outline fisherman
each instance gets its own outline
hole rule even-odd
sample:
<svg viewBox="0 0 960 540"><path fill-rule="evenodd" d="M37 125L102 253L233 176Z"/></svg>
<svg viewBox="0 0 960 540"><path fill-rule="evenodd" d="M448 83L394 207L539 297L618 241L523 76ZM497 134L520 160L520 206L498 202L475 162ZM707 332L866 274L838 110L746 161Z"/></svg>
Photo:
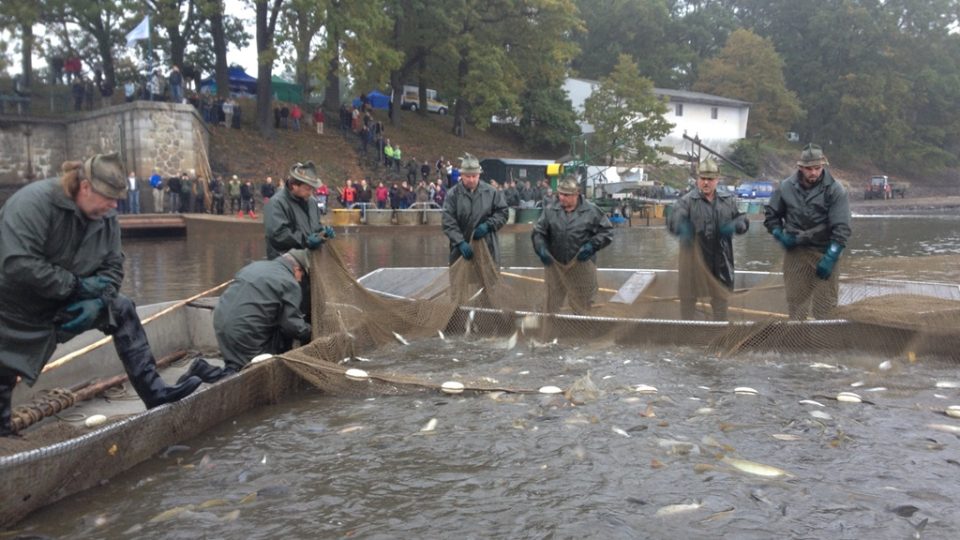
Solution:
<svg viewBox="0 0 960 540"><path fill-rule="evenodd" d="M114 346L133 387L148 409L177 401L193 392L201 383L200 379L188 377L175 386L167 386L161 378L133 302L117 292L123 279L123 254L121 250L120 231L115 209L127 193L126 174L119 154L94 155L83 162L68 161L62 165L62 176L32 183L17 191L0 210L0 436L12 435L11 414L12 393L19 376L32 386L57 346L94 327L113 337Z"/></svg>
<svg viewBox="0 0 960 540"><path fill-rule="evenodd" d="M836 266L851 234L850 221L851 217L847 194L839 182L834 179L827 168L828 162L820 146L809 143L802 151L795 173L781 182L764 208L765 215L764 226L786 251L783 264L784 283L790 319L802 320L807 318L812 304L812 314L817 319L828 318L838 302L839 282Z"/></svg>
<svg viewBox="0 0 960 540"><path fill-rule="evenodd" d="M565 266L575 259L581 263L596 260L596 252L612 243L612 225L604 212L595 204L582 198L576 178L568 174L557 185L557 198L545 207L532 232L533 249L547 268L555 261ZM569 292L571 309L579 313L586 312L592 304L597 291L596 266L578 264L577 267L584 267L584 271L571 268L576 274L567 276L570 280L562 279L561 271L556 269L545 272L547 291L547 312L556 312L564 303Z"/></svg>
<svg viewBox="0 0 960 540"><path fill-rule="evenodd" d="M318 249L326 240L336 237L333 227L321 225L319 207L312 194L321 184L313 161L293 164L285 184L286 188L278 191L264 210L264 217L267 259L274 259L291 249ZM311 313L311 293L309 277L301 280L302 295L301 310L306 314L309 321Z"/></svg>
<svg viewBox="0 0 960 540"><path fill-rule="evenodd" d="M449 190L444 203L442 221L444 233L450 241L450 250L449 261L451 265L461 257L469 261L475 255L469 241L484 239L495 263L499 265L500 253L497 232L507 221L508 209L502 193L486 183L480 183L481 166L478 159L467 152L461 159L461 182Z"/></svg>
<svg viewBox="0 0 960 540"><path fill-rule="evenodd" d="M279 354L290 350L294 339L303 344L311 341L311 329L301 309L301 282L309 273L309 251L301 249L293 249L272 260L254 262L241 269L235 276L233 281L220 298L214 313L214 331L226 365L222 368L212 365L201 358L195 360L180 380L198 377L209 384L242 370L255 357L262 354Z"/></svg>
<svg viewBox="0 0 960 540"><path fill-rule="evenodd" d="M727 294L734 286L734 262L732 238L734 234L745 234L749 228L749 221L743 213L738 210L735 197L729 192L716 190L720 177L720 169L714 160L708 158L698 165L696 189L690 191L675 203L668 225L668 230L681 240L681 252L679 270L679 293L682 319L693 320L698 296L711 296L712 318L717 321L727 320L728 303ZM695 240L700 253L692 252ZM698 258L702 259L702 266L695 263ZM707 271L716 281L706 276Z"/></svg>

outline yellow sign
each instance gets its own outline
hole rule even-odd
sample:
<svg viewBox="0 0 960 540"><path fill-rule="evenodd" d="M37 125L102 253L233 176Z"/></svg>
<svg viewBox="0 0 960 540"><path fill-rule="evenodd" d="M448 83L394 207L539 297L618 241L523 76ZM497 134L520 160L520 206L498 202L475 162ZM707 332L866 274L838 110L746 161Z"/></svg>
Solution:
<svg viewBox="0 0 960 540"><path fill-rule="evenodd" d="M564 173L564 165L557 163L547 165L546 172L547 176L558 176Z"/></svg>

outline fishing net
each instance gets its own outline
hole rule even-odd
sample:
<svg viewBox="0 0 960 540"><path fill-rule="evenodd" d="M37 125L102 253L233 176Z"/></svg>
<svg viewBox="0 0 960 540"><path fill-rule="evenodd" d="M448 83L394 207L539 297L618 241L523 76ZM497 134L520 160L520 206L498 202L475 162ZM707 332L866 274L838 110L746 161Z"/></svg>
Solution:
<svg viewBox="0 0 960 540"><path fill-rule="evenodd" d="M313 253L311 280L315 340L284 356L288 366L316 386L330 392L347 395L408 393L440 388L441 382L422 377L380 373L358 378L347 377L352 361L371 351L402 347L409 342L447 335L466 337L496 337L539 344L562 340L572 343L689 346L702 348L705 354L727 357L759 352L827 352L834 355L852 351L914 359L925 354L956 358L960 349L960 288L950 283L902 279L925 262L917 259L870 259L851 264L842 259L828 280L815 275L820 252L802 247L785 253L781 272L737 272L732 289L717 279L698 247L680 248L673 270L600 270L590 261L554 262L541 268L499 269L482 241L473 241L474 259L459 259L448 268L385 268L365 277L362 285L350 274L333 242ZM931 256L929 278L949 276L957 267L957 257ZM528 391L532 389L490 384L478 378L464 381L465 389Z"/></svg>

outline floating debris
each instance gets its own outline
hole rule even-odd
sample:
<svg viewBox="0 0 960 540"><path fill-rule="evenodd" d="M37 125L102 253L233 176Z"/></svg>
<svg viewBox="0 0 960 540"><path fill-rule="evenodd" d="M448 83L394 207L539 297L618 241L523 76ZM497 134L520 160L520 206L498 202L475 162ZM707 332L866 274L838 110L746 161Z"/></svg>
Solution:
<svg viewBox="0 0 960 540"><path fill-rule="evenodd" d="M463 392L465 387L463 383L455 381L447 381L441 384L441 391L445 393L452 394L459 394Z"/></svg>
<svg viewBox="0 0 960 540"><path fill-rule="evenodd" d="M960 418L960 406L954 405L952 406L948 406L945 410L945 414L951 417Z"/></svg>
<svg viewBox="0 0 960 540"><path fill-rule="evenodd" d="M348 379L359 381L366 381L369 377L368 373L364 370L355 368L350 369L346 370L345 375Z"/></svg>
<svg viewBox="0 0 960 540"><path fill-rule="evenodd" d="M679 504L675 504L664 506L656 511L655 516L662 517L693 511L702 507L702 503L696 502L697 503Z"/></svg>
<svg viewBox="0 0 960 540"><path fill-rule="evenodd" d="M91 428L97 427L103 424L107 421L107 416L100 414L95 414L85 419L84 424L86 427Z"/></svg>
<svg viewBox="0 0 960 540"><path fill-rule="evenodd" d="M821 407L825 407L825 405L819 402L814 400L805 399L803 400L798 401L799 404L810 405Z"/></svg>
<svg viewBox="0 0 960 540"><path fill-rule="evenodd" d="M563 390L557 386L547 385L548 386L543 386L539 388L539 393L544 394L559 394L563 392Z"/></svg>
<svg viewBox="0 0 960 540"><path fill-rule="evenodd" d="M438 420L435 418L431 418L420 430L420 432L433 432L437 426Z"/></svg>
<svg viewBox="0 0 960 540"><path fill-rule="evenodd" d="M397 340L400 344L405 345L405 346L410 344L409 343L403 336L396 332L393 332L393 335Z"/></svg>
<svg viewBox="0 0 960 540"><path fill-rule="evenodd" d="M858 394L851 392L839 392L836 397L837 402L858 403L862 403L862 398Z"/></svg>
<svg viewBox="0 0 960 540"><path fill-rule="evenodd" d="M795 476L786 471L769 465L742 459L726 457L725 455L721 461L742 472L750 474L770 478L791 477Z"/></svg>
<svg viewBox="0 0 960 540"><path fill-rule="evenodd" d="M733 391L735 395L759 395L759 393L756 389L749 387L736 387Z"/></svg>
<svg viewBox="0 0 960 540"><path fill-rule="evenodd" d="M600 395L600 391L592 380L589 370L585 375L579 378L570 385L564 394L565 398L576 404L584 404L588 402L595 401Z"/></svg>

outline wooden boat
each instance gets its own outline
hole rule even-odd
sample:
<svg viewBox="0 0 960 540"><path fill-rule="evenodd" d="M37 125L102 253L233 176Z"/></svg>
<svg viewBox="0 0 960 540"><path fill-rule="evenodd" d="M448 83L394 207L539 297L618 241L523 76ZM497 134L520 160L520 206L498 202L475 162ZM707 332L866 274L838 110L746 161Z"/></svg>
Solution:
<svg viewBox="0 0 960 540"><path fill-rule="evenodd" d="M301 380L276 358L251 366L235 376L213 385L205 385L184 400L147 411L132 389L128 389L129 398L95 399L78 403L67 411L78 420L69 423L55 418L46 419L24 431L22 440L10 440L12 444L24 444L25 450L0 456L0 475L4 486L0 491L0 528L10 527L32 511L94 486L148 459L170 445L197 436L223 421L263 405L277 402L284 396L304 386ZM67 357L69 361L45 372L33 388L21 383L15 390L14 407L28 402L53 389L76 387L78 382L108 378L124 373L111 342L89 350L92 343L104 336L93 330L59 347L53 358ZM211 316L217 299L201 299L177 307L151 320L144 327L156 358L167 357L179 351L215 352L217 348ZM144 321L176 303L172 302L141 307L138 311ZM162 369L161 374L168 383L174 382L189 364ZM109 421L99 427L87 428L82 420L98 414L106 415ZM68 356L75 351L85 351L74 357ZM46 441L38 447L35 440Z"/></svg>

